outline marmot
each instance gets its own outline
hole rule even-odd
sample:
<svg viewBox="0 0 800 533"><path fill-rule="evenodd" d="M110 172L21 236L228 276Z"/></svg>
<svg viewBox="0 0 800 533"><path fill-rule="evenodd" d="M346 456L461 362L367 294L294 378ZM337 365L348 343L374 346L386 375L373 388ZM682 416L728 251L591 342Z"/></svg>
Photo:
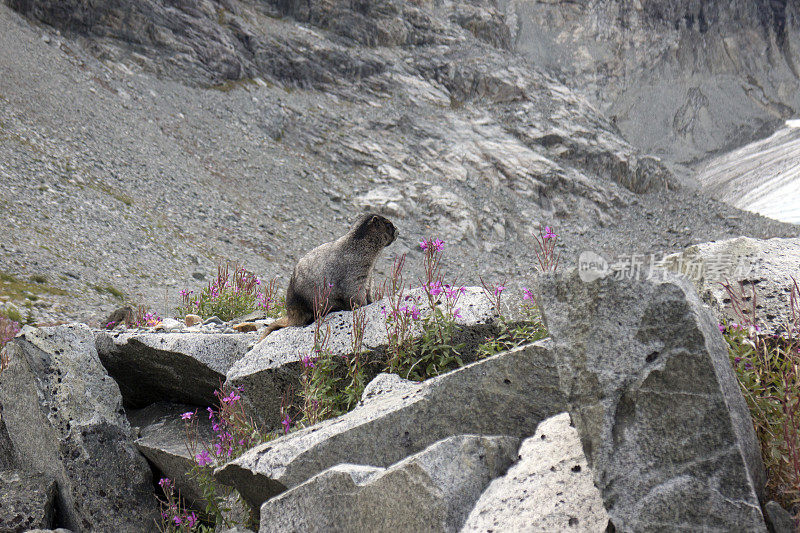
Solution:
<svg viewBox="0 0 800 533"><path fill-rule="evenodd" d="M274 330L289 326L305 326L314 322L314 299L318 289L325 283L330 284L329 311L349 310L372 302L373 270L380 252L397 238L397 230L390 220L380 215L371 213L362 215L346 234L334 241L325 243L315 248L300 259L295 267L286 292L286 316L273 322L261 336L260 341Z"/></svg>
<svg viewBox="0 0 800 533"><path fill-rule="evenodd" d="M114 311L102 322L101 327L108 329L114 329L118 324L124 323L126 327L130 328L133 324L135 320L134 316L134 312L131 306L125 306Z"/></svg>

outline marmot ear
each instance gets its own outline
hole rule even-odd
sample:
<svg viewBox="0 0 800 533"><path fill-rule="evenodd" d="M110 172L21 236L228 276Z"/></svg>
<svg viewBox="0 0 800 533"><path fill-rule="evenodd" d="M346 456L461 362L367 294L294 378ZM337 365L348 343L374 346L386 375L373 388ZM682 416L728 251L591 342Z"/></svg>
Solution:
<svg viewBox="0 0 800 533"><path fill-rule="evenodd" d="M371 224L375 224L379 222L379 218L377 215L373 215L371 218L369 223Z"/></svg>

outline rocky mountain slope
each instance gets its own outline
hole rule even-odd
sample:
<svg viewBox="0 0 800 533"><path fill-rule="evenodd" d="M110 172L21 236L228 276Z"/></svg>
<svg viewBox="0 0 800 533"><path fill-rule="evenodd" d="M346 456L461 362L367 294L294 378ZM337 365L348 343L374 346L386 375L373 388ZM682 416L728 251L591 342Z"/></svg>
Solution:
<svg viewBox="0 0 800 533"><path fill-rule="evenodd" d="M408 1L289 3L281 1L209 0L175 3L158 0L93 4L39 0L6 0L0 7L0 48L15 52L0 55L0 204L6 229L0 243L0 298L14 302L36 320L97 320L122 301L143 302L163 313L173 310L178 289L201 285L220 260L236 259L263 276L286 275L303 252L344 232L357 213L370 208L393 217L401 235L389 253L409 253L409 266L419 267L417 242L424 236L442 237L451 247L447 267L464 283L477 283L478 276L524 284L532 269L531 231L553 225L564 243L563 262L572 264L583 249L612 255L677 250L694 243L741 235L762 237L798 235L798 228L748 214L679 186L681 179L663 162L627 142L651 149L655 146L590 93L570 87L582 81L519 55L525 20L521 4L511 13L508 4ZM732 141L757 134L722 124ZM378 264L379 274L389 269L390 257ZM547 9L574 9L557 3Z"/></svg>
<svg viewBox="0 0 800 533"><path fill-rule="evenodd" d="M635 0L608 1L604 0L506 0L514 47L532 63L556 73L559 79L594 102L635 146L671 161L687 165L770 134L786 120L796 116L800 107L800 47L800 5L786 0L673 0L654 2Z"/></svg>

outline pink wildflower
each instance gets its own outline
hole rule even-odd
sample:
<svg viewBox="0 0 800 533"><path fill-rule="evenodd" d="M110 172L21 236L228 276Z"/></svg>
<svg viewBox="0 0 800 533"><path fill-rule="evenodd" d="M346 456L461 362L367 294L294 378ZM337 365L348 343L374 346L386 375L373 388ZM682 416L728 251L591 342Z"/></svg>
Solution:
<svg viewBox="0 0 800 533"><path fill-rule="evenodd" d="M212 463L213 460L207 450L203 450L203 451L196 455L196 460L199 466L206 466Z"/></svg>

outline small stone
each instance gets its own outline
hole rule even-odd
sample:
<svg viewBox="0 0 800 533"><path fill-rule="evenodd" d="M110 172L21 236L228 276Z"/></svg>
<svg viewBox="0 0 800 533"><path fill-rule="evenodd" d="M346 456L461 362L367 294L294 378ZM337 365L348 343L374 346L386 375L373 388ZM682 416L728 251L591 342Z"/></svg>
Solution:
<svg viewBox="0 0 800 533"><path fill-rule="evenodd" d="M784 509L781 505L774 501L769 501L765 506L765 518L767 522L772 528L771 530L775 533L792 533L794 530L792 517L788 511Z"/></svg>
<svg viewBox="0 0 800 533"><path fill-rule="evenodd" d="M156 328L157 331L173 332L180 331L184 328L184 323L178 320L171 318L165 318Z"/></svg>
<svg viewBox="0 0 800 533"><path fill-rule="evenodd" d="M184 322L187 327L189 327L193 326L202 322L202 318L200 316L193 314L187 314L185 317Z"/></svg>
<svg viewBox="0 0 800 533"><path fill-rule="evenodd" d="M212 316L204 321L203 324L206 325L212 324L221 325L224 323L220 318L216 316Z"/></svg>
<svg viewBox="0 0 800 533"><path fill-rule="evenodd" d="M258 330L258 325L252 322L246 322L235 325L231 328L238 333L245 333L254 332Z"/></svg>

